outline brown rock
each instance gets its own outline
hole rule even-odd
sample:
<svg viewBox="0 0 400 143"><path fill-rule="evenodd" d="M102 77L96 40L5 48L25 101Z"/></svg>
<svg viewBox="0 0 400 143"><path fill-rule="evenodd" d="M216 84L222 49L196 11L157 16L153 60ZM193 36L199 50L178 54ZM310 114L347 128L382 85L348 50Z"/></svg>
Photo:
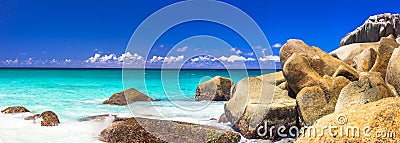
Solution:
<svg viewBox="0 0 400 143"><path fill-rule="evenodd" d="M234 83L231 79L227 78L224 78L220 76L217 76L213 78L212 79L202 83L200 83L196 89L196 93L195 100L198 101L206 100L207 101L226 101L230 99L231 97L230 91L232 86Z"/></svg>
<svg viewBox="0 0 400 143"><path fill-rule="evenodd" d="M7 108L2 110L1 112L5 114L19 113L30 112L29 110L24 107L20 106L11 106L13 107L9 107Z"/></svg>
<svg viewBox="0 0 400 143"><path fill-rule="evenodd" d="M353 67L355 67L356 68L358 72L368 72L373 66L375 62L377 56L377 52L372 48L367 48L369 49L366 49L358 55L353 59Z"/></svg>
<svg viewBox="0 0 400 143"><path fill-rule="evenodd" d="M223 113L219 118L218 123L225 123L229 122L227 118L225 113Z"/></svg>
<svg viewBox="0 0 400 143"><path fill-rule="evenodd" d="M353 65L354 59L356 57L366 50L368 49L372 49L378 53L379 56L379 47L381 47L380 53L382 53L381 57L376 57L375 63L376 62L379 61L376 59L380 58L384 58L385 56L384 54L389 54L386 52L390 52L390 48L387 47L397 48L399 45L392 36L387 36L389 37L383 37L378 41L380 42L366 43L356 43L340 47L332 52L330 53L336 55L347 64L349 65ZM381 61L383 61L384 60L379 60Z"/></svg>
<svg viewBox="0 0 400 143"><path fill-rule="evenodd" d="M393 86L390 84L386 83L388 87L392 92L395 97L400 97L399 93L398 93L394 87L395 86Z"/></svg>
<svg viewBox="0 0 400 143"><path fill-rule="evenodd" d="M332 54L336 55L339 59L343 60L346 64L351 65L353 64L354 58L361 54L361 53L367 49L372 49L376 52L379 46L379 42L375 42L373 43L356 43L348 45L342 46L331 52L330 54Z"/></svg>
<svg viewBox="0 0 400 143"><path fill-rule="evenodd" d="M392 92L385 82L381 76L382 75L378 72L372 72L370 73L362 72L359 81L356 81L348 85L341 90L339 97L336 104L335 111L338 111L342 109L347 109L348 107L365 104L367 103L376 101L385 98L394 96Z"/></svg>
<svg viewBox="0 0 400 143"><path fill-rule="evenodd" d="M155 100L151 98L144 94L133 88L131 88L122 92L113 94L109 99L104 101L103 104L120 105L126 105L136 101L153 101Z"/></svg>
<svg viewBox="0 0 400 143"><path fill-rule="evenodd" d="M386 82L392 85L393 85L397 92L398 93L400 93L400 49L398 48L396 48L393 53L389 61L387 69L386 78Z"/></svg>
<svg viewBox="0 0 400 143"><path fill-rule="evenodd" d="M391 38L382 38L380 42L380 46L378 48L377 52L377 56L374 64L370 71L371 72L380 72L383 78L385 78L387 67L388 64L391 56L395 48L397 48L399 45Z"/></svg>
<svg viewBox="0 0 400 143"><path fill-rule="evenodd" d="M286 81L285 77L284 76L282 71L278 72L276 72L268 74L264 74L264 75L257 76L257 78L264 79L266 80L266 83L278 85Z"/></svg>
<svg viewBox="0 0 400 143"><path fill-rule="evenodd" d="M116 118L118 117L116 115L106 114L102 114L104 115L99 115L91 116L79 119L78 121L96 121L94 120L99 121L103 121L107 118L111 117L115 119Z"/></svg>
<svg viewBox="0 0 400 143"><path fill-rule="evenodd" d="M287 126L295 125L298 118L296 108L296 101L288 96L288 91L280 89L273 84L268 83L268 78L267 80L265 75L263 78L259 78L251 77L243 79L237 83L235 92L233 98L228 101L225 105L225 113L227 118L242 135L247 138L253 138L274 139L277 135L276 129L270 134L266 134L265 136L261 136L256 132L258 128L262 126L266 123L269 125L282 126Z"/></svg>
<svg viewBox="0 0 400 143"><path fill-rule="evenodd" d="M392 35L396 36L400 35L400 18L399 14L381 14L372 16L367 20L366 20L364 24L352 32L347 34L341 41L340 44L341 46L356 43L376 42L380 40L380 38L385 37Z"/></svg>
<svg viewBox="0 0 400 143"><path fill-rule="evenodd" d="M35 120L41 118L41 114L34 114L36 115L26 117L26 118L23 119L25 120Z"/></svg>
<svg viewBox="0 0 400 143"><path fill-rule="evenodd" d="M234 143L239 142L241 138L239 134L209 126L180 122L164 120L159 120L139 118L130 118L124 121L115 122L107 128L102 131L99 136L99 140L106 142L150 142L154 143L165 142L174 142L178 143L183 142L220 142L229 141Z"/></svg>
<svg viewBox="0 0 400 143"><path fill-rule="evenodd" d="M389 133L393 136L394 133L400 132L400 122L398 122L400 119L400 98L386 98L381 100L358 106L356 106L330 114L319 119L313 126L315 130L311 128L305 129L305 133L304 133L297 138L295 142L299 143L308 142L313 142L317 143L324 142L392 142L397 142L397 137L388 137L390 136L382 137L378 137L376 136L378 132L384 133ZM340 129L344 129L345 132L340 133ZM329 129L325 128L331 127L331 135ZM325 133L321 132L325 131Z"/></svg>
<svg viewBox="0 0 400 143"><path fill-rule="evenodd" d="M297 94L301 89L305 87L309 87L317 85L319 85L319 79L321 78L317 72L311 67L307 59L303 56L295 53L288 59L283 67L283 73L288 83L288 86Z"/></svg>
<svg viewBox="0 0 400 143"><path fill-rule="evenodd" d="M345 86L351 82L344 77L340 76L332 78L333 77L325 76L320 79L321 84L317 86L307 87L303 88L297 95L296 101L298 105L300 116L304 125L310 126L318 119L330 113L334 112L336 103L341 90Z"/></svg>
<svg viewBox="0 0 400 143"><path fill-rule="evenodd" d="M60 122L57 116L54 112L50 111L45 111L47 112L43 112L41 115L42 119L41 124L41 126L57 126Z"/></svg>
<svg viewBox="0 0 400 143"><path fill-rule="evenodd" d="M359 76L358 72L348 66L346 66L340 65L336 71L332 76L333 77L343 76L352 81L354 81L358 80Z"/></svg>
<svg viewBox="0 0 400 143"><path fill-rule="evenodd" d="M317 86L313 86L311 87L306 87L301 90L298 94L296 100L299 107L299 112L301 116L302 119L306 125L312 125L315 121L321 117L330 113L330 112L325 109L325 107L327 104L327 102L325 98L325 95L321 88Z"/></svg>
<svg viewBox="0 0 400 143"><path fill-rule="evenodd" d="M327 76L332 76L340 65L347 66L349 66L342 61L325 52L318 48L313 46L309 46L302 41L300 40L294 40L292 39L287 41L282 47L280 51L280 61L282 66L285 66L286 63L289 58L294 54L299 54L303 56L308 60L309 64L319 75L320 76L329 75ZM285 78L286 76L284 72Z"/></svg>

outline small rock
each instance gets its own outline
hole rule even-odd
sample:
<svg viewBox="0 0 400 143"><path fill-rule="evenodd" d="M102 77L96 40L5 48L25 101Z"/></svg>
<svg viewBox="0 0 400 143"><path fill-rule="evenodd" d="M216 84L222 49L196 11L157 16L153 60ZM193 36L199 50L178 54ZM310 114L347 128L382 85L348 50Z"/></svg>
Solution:
<svg viewBox="0 0 400 143"><path fill-rule="evenodd" d="M229 122L227 118L225 113L223 113L219 118L218 123L225 123Z"/></svg>
<svg viewBox="0 0 400 143"><path fill-rule="evenodd" d="M30 112L29 110L24 107L20 106L11 106L13 107L9 107L1 111L2 113L6 114L19 113Z"/></svg>
<svg viewBox="0 0 400 143"><path fill-rule="evenodd" d="M41 114L34 114L36 115L26 117L26 118L23 119L25 120L35 120L41 118Z"/></svg>
<svg viewBox="0 0 400 143"><path fill-rule="evenodd" d="M231 97L230 90L234 83L231 79L222 77L221 76L217 76L213 78L212 79L202 83L200 83L196 89L196 93L195 100L198 101L206 100L207 101L226 101L230 99Z"/></svg>
<svg viewBox="0 0 400 143"><path fill-rule="evenodd" d="M109 99L104 101L103 104L118 105L122 106L125 105L129 104L136 101L153 101L155 100L151 98L144 94L133 88L131 88L122 92L113 94Z"/></svg>
<svg viewBox="0 0 400 143"><path fill-rule="evenodd" d="M57 116L54 112L50 111L45 111L47 112L43 112L41 115L41 116L43 120L41 122L41 126L57 126L60 122Z"/></svg>
<svg viewBox="0 0 400 143"><path fill-rule="evenodd" d="M106 118L113 117L114 119L118 117L115 115L107 114L103 114L105 115L99 115L91 116L79 119L78 121L82 122L83 121L95 121L93 120L100 121L104 121Z"/></svg>

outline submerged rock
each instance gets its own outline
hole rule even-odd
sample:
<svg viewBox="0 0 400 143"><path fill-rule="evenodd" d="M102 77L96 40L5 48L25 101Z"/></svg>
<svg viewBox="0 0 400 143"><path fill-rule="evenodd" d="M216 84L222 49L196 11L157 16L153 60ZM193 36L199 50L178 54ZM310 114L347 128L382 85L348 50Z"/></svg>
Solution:
<svg viewBox="0 0 400 143"><path fill-rule="evenodd" d="M7 108L2 110L1 112L5 114L19 113L30 112L29 110L24 107L20 106L11 106L13 107L9 107Z"/></svg>
<svg viewBox="0 0 400 143"><path fill-rule="evenodd" d="M314 143L326 142L397 142L397 136L395 134L400 132L400 111L400 98L392 98L386 98L381 100L358 106L354 106L328 115L321 118L314 124L312 128L305 129L305 132L298 137L295 142L301 143L308 142L316 142ZM387 134L385 136L376 136L378 132ZM330 126L331 132L328 129Z"/></svg>
<svg viewBox="0 0 400 143"><path fill-rule="evenodd" d="M197 86L196 91L195 100L198 101L206 100L207 101L228 101L231 97L230 90L234 83L231 79L222 77L221 76L217 76L213 78L212 79L205 82L201 83Z"/></svg>
<svg viewBox="0 0 400 143"><path fill-rule="evenodd" d="M80 122L85 121L103 121L108 118L111 117L115 119L116 118L118 117L116 115L106 114L102 114L104 115L99 115L91 116L79 119L78 121L82 121Z"/></svg>
<svg viewBox="0 0 400 143"><path fill-rule="evenodd" d="M209 142L225 142L236 143L240 141L241 136L238 134L231 131L224 130L209 126L174 121L162 120L147 119L141 118L130 118L123 121L114 122L108 127L101 132L99 136L99 140L106 142L147 142L162 143L171 142L169 143L194 142L204 143Z"/></svg>
<svg viewBox="0 0 400 143"><path fill-rule="evenodd" d="M155 100L151 98L144 94L133 88L132 88L125 90L125 91L113 94L109 99L104 101L103 104L117 105L121 105L121 106L129 104L136 101L153 101Z"/></svg>
<svg viewBox="0 0 400 143"><path fill-rule="evenodd" d="M34 114L36 115L29 116L23 119L26 120L35 120L41 118L41 114Z"/></svg>
<svg viewBox="0 0 400 143"><path fill-rule="evenodd" d="M47 112L43 112L41 115L42 120L41 122L41 126L57 126L60 122L57 116L54 112L50 111L45 111Z"/></svg>
<svg viewBox="0 0 400 143"><path fill-rule="evenodd" d="M341 46L350 44L355 43L376 42L380 40L381 37L386 37L390 35L393 35L397 37L400 36L400 15L398 14L393 14L385 13L387 14L382 14L371 16L370 16L368 20L365 21L365 23L352 32L348 33L341 41L340 44Z"/></svg>

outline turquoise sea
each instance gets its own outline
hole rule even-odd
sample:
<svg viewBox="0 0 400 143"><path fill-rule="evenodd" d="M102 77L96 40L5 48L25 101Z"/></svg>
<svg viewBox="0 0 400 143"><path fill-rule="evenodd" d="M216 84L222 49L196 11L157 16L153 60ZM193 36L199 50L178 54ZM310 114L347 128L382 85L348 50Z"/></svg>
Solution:
<svg viewBox="0 0 400 143"><path fill-rule="evenodd" d="M198 102L194 101L195 92L198 83L205 81L215 76L231 77L236 82L248 76L257 76L263 73L273 72L276 70L233 70L229 71L223 70L146 70L96 69L0 69L0 110L4 109L10 106L23 106L30 110L32 113L12 114L4 114L0 113L0 143L18 143L22 142L26 143L47 142L67 143L74 142L87 143L100 142L97 137L101 131L111 124L114 118L110 117L102 121L92 121L80 122L78 119L90 116L106 114L113 114L123 117L132 117L130 116L181 121L214 126L222 128L231 129L229 125L219 123L215 120L209 120L212 118L218 119L220 115L224 112L224 106L225 102L221 101L217 102ZM132 87L135 88L151 97L160 100L153 102L135 102L127 106L105 105L101 103L113 94ZM24 120L25 117L41 113L49 110L54 111L58 116L60 120L60 125L53 127L44 127L40 126L40 121Z"/></svg>
<svg viewBox="0 0 400 143"><path fill-rule="evenodd" d="M3 109L7 107L17 105L26 107L34 113L40 113L47 110L51 110L58 114L60 120L72 120L93 115L109 113L118 113L126 109L126 107L105 105L100 103L115 93L120 92L131 87L124 87L124 85L133 87L147 94L151 97L163 101L171 100L188 101L194 101L195 90L199 82L206 81L212 77L220 75L226 77L232 77L235 82L247 76L255 76L260 75L260 70L234 70L229 72L225 70L147 70L131 70L111 69L0 69L0 108ZM124 80L122 75L125 71ZM143 82L143 76L146 81ZM144 82L146 86L142 86Z"/></svg>

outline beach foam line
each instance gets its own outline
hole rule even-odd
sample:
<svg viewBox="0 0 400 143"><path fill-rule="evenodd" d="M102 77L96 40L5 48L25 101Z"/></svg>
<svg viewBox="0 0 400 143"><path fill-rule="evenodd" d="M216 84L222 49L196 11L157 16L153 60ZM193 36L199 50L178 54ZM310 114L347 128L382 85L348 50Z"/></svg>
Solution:
<svg viewBox="0 0 400 143"><path fill-rule="evenodd" d="M104 121L93 121L81 122L75 121L61 122L58 126L50 127L44 127L40 126L40 123L35 123L31 120L27 121L22 118L30 115L27 113L20 114L14 114L12 115L0 114L0 143L18 143L22 142L26 143L43 142L43 141L50 142L65 143L76 142L85 143L102 142L98 140L98 136L100 132L111 124L114 119L113 117L106 118Z"/></svg>

